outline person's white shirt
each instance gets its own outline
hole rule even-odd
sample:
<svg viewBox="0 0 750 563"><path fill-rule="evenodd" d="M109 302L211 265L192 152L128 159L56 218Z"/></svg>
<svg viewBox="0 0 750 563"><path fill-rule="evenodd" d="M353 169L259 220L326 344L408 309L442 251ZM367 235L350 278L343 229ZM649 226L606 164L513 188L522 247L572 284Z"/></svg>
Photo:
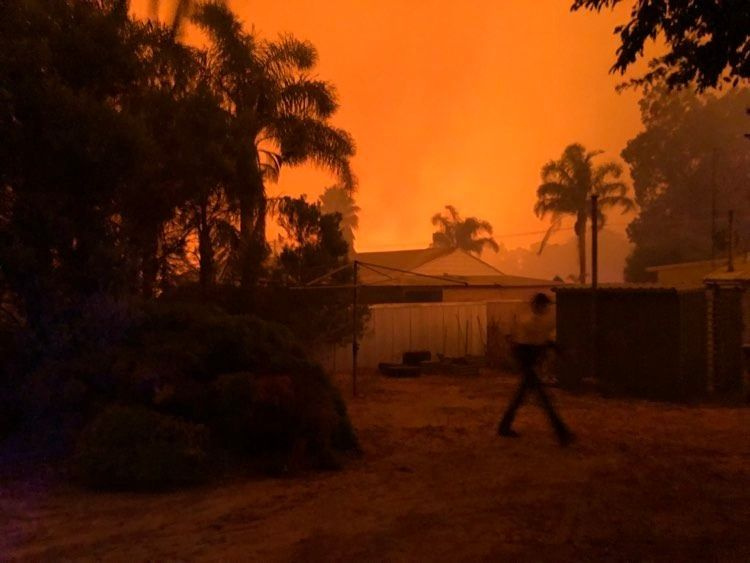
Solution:
<svg viewBox="0 0 750 563"><path fill-rule="evenodd" d="M555 340L556 334L555 317L551 307L547 307L542 313L536 313L530 310L523 313L517 318L511 333L511 341L517 344L542 345Z"/></svg>

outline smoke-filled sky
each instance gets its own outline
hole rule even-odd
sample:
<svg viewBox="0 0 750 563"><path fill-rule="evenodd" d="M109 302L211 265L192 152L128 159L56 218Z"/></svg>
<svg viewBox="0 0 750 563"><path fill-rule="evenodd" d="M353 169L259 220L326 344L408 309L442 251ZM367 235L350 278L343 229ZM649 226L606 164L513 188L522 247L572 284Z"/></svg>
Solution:
<svg viewBox="0 0 750 563"><path fill-rule="evenodd" d="M273 2L235 0L229 4L247 24L269 38L286 31L316 44L320 57L317 75L337 85L341 107L333 122L353 133L359 151L353 164L360 183L356 198L362 209L356 247L358 251L422 247L431 242L430 217L448 203L455 205L463 215L476 215L493 223L497 240L509 248L534 243L541 235L503 236L545 229L547 223L536 218L532 211L541 164L561 153L566 144L577 141L614 159L640 127L636 92L615 93L614 87L623 78L608 74L618 42L612 30L628 13L570 13L570 0L321 0L288 0ZM283 170L279 185L269 187L269 193L317 196L334 181L327 175L309 168ZM622 231L624 219L613 216L611 223ZM571 236L569 231L561 233L559 241Z"/></svg>

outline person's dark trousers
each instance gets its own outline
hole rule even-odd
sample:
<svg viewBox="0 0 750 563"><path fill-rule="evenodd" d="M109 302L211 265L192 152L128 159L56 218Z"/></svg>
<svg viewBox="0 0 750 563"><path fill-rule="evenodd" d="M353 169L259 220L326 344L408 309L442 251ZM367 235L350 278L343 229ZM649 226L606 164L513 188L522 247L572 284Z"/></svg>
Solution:
<svg viewBox="0 0 750 563"><path fill-rule="evenodd" d="M511 428L517 411L523 402L527 393L535 390L547 415L559 441L563 444L569 443L572 437L571 433L557 414L535 370L537 364L544 354L546 347L541 345L517 344L514 348L514 352L520 364L522 372L522 381L515 395L502 418L497 432L502 435L515 435Z"/></svg>

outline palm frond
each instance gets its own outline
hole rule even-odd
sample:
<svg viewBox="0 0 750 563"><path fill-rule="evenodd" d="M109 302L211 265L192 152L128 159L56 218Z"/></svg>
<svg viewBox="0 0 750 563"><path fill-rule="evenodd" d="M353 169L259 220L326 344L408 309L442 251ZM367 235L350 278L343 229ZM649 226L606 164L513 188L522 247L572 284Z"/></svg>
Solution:
<svg viewBox="0 0 750 563"><path fill-rule="evenodd" d="M607 162L595 167L592 176L592 182L595 186L606 182L608 175L616 179L620 178L623 173L623 169L621 165L615 162Z"/></svg>
<svg viewBox="0 0 750 563"><path fill-rule="evenodd" d="M443 232L435 232L432 236L432 246L442 248L452 248L454 245L453 241Z"/></svg>
<svg viewBox="0 0 750 563"><path fill-rule="evenodd" d="M551 160L542 167L540 175L543 183L559 183L563 185L572 186L575 182L572 172L565 161L555 161Z"/></svg>
<svg viewBox="0 0 750 563"><path fill-rule="evenodd" d="M432 225L436 226L440 226L447 227L449 223L448 219L441 213L437 213L431 217L431 221Z"/></svg>
<svg viewBox="0 0 750 563"><path fill-rule="evenodd" d="M611 196L624 196L627 192L627 185L622 182L606 182L600 184L595 187L594 192L601 198Z"/></svg>
<svg viewBox="0 0 750 563"><path fill-rule="evenodd" d="M550 213L554 214L575 213L579 204L578 199L563 183L551 182L542 184L538 187L537 192L538 199L534 207L534 212L539 218L543 218Z"/></svg>
<svg viewBox="0 0 750 563"><path fill-rule="evenodd" d="M537 196L541 198L554 198L565 197L567 190L565 184L558 182L546 182L537 187Z"/></svg>
<svg viewBox="0 0 750 563"><path fill-rule="evenodd" d="M263 47L262 54L263 61L267 66L271 67L275 70L282 72L289 67L302 71L310 70L317 64L318 58L317 50L311 42L304 40L300 40L289 34L282 34L276 41L266 42Z"/></svg>
<svg viewBox="0 0 750 563"><path fill-rule="evenodd" d="M258 151L259 160L258 164L263 178L273 182L278 182L282 161L281 155L271 150L259 148Z"/></svg>
<svg viewBox="0 0 750 563"><path fill-rule="evenodd" d="M615 207L620 207L622 215L635 209L635 203L630 197L619 195L614 196L600 197L598 201L600 209L603 209Z"/></svg>
<svg viewBox="0 0 750 563"><path fill-rule="evenodd" d="M203 3L198 5L191 16L191 20L199 27L209 35L212 43L212 54L217 61L223 74L236 77L245 75L249 70L257 69L258 65L253 55L256 48L256 43L254 37L243 30L241 22L235 15L223 2L217 0Z"/></svg>
<svg viewBox="0 0 750 563"><path fill-rule="evenodd" d="M472 240L478 244L478 252L480 255L484 248L485 247L489 247L495 252L499 252L500 248L499 244L491 237L482 237Z"/></svg>
<svg viewBox="0 0 750 563"><path fill-rule="evenodd" d="M452 221L452 222L457 223L461 222L461 217L455 206L451 205L446 205L445 208L448 212Z"/></svg>
<svg viewBox="0 0 750 563"><path fill-rule="evenodd" d="M314 117L320 119L328 119L338 108L337 98L335 88L328 82L317 80L310 80L303 77L286 84L280 93L281 108L283 113L304 117Z"/></svg>
<svg viewBox="0 0 750 563"><path fill-rule="evenodd" d="M342 185L348 189L354 189L356 185L356 179L351 169L350 159L355 153L355 147L354 142L350 134L342 129L338 129L316 119L291 116L283 116L271 123L270 128L280 147L282 162L289 165L298 165L304 162L309 161L322 168L329 170L337 175Z"/></svg>
<svg viewBox="0 0 750 563"><path fill-rule="evenodd" d="M549 228L545 234L541 242L537 255L541 255L541 254L550 238L560 227L562 222L562 217L559 215L555 215Z"/></svg>

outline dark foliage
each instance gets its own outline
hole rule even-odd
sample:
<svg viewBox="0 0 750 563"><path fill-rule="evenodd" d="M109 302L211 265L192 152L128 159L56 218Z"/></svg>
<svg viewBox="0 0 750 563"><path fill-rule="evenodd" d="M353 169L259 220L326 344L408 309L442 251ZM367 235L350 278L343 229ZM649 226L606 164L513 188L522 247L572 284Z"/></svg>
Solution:
<svg viewBox="0 0 750 563"><path fill-rule="evenodd" d="M265 317L288 325L301 342L305 342L311 348L339 343L352 338L352 297L353 271L348 260L349 248L340 228L341 216L338 212L329 214L323 213L321 203L309 203L303 195L299 198L284 197L280 199L276 206L279 222L286 234L284 245L277 259L274 277L280 284L262 291L263 296L258 305L258 313ZM357 331L362 331L368 314L368 307L359 307L356 315Z"/></svg>
<svg viewBox="0 0 750 563"><path fill-rule="evenodd" d="M750 173L750 155L744 134L747 129L740 117L750 102L750 90L743 89L731 91L720 97L710 96L699 97L689 91L671 92L663 85L646 91L640 104L644 131L628 142L621 155L630 167L636 200L640 210L639 216L628 227L628 236L635 246L627 262L625 276L630 281L646 281L652 279L646 268L651 266L707 259L711 257L712 235L712 206L716 207L716 258L725 256L727 233L727 214L730 209L735 209L735 248L740 251L746 244L750 218L750 198L747 186Z"/></svg>
<svg viewBox="0 0 750 563"><path fill-rule="evenodd" d="M147 303L142 305L96 298L80 310L68 312L65 322L57 319L44 344L30 343L29 352L34 355L41 354L29 380L33 390L28 393L43 414L48 408L58 411L65 406L61 399L62 388L73 387L87 397L84 405L72 404L70 410L86 413L88 408L119 399L147 404L166 393L169 388L187 381L207 382L222 373L244 370L266 373L280 373L306 365L305 355L288 329L283 326L265 322L250 315L230 315L216 307L182 303Z"/></svg>
<svg viewBox="0 0 750 563"><path fill-rule="evenodd" d="M157 413L144 407L134 407L113 405L97 416L81 435L73 461L73 473L87 486L105 489L140 489L151 490L191 484L205 480L208 474L208 432L206 428L177 418Z"/></svg>
<svg viewBox="0 0 750 563"><path fill-rule="evenodd" d="M120 450L140 444L141 418L157 413L191 424L202 424L212 430L216 447L254 458L271 456L279 469L294 467L335 468L340 452L356 449L357 443L341 397L320 368L309 361L288 328L250 315L226 313L220 307L187 303L128 303L98 298L77 312L69 311L63 323L57 318L44 346L29 339L27 364L30 374L20 378L18 391L3 393L2 398L20 396L25 425L53 441L57 453L84 428L87 436L95 435L80 446L88 457L76 463L84 469L86 483L131 488L174 485L183 482L182 473L168 474L162 467L168 458L155 457L154 475L146 472L144 459L158 450L158 443L147 442L134 451L133 463L107 481L104 476L107 455L120 460ZM138 418L131 437L121 426L129 415ZM117 404L131 405L135 409L106 414L105 423L97 422ZM164 456L181 456L182 449Z"/></svg>
<svg viewBox="0 0 750 563"><path fill-rule="evenodd" d="M340 227L341 217L339 213L323 214L319 203L309 203L304 195L298 198L284 197L279 200L277 207L280 225L286 233L286 242L280 253L278 275L282 277L287 284L298 285L307 283L345 264L349 245L344 239ZM346 277L341 275L337 277L341 282Z"/></svg>
<svg viewBox="0 0 750 563"><path fill-rule="evenodd" d="M297 317L309 311L304 332L285 302L267 307L261 302L269 291L282 297L284 290L255 282L300 283L344 262L348 247L341 237L338 215L326 215L303 201L294 220L305 227L281 259L287 274L275 277L266 268L265 220L267 207L264 183L276 179L282 167L311 162L335 172L348 192L356 185L349 163L355 147L348 133L329 124L337 108L334 86L311 77L318 57L313 45L286 35L269 42L249 33L221 2L193 3L192 17L209 34L209 49L193 48L179 41L176 28L131 18L127 2L104 0L0 0L0 264L0 437L13 430L34 431L64 451L85 427L77 462L85 481L96 486L148 488L197 480L207 436L199 422L221 429L219 406L224 399L239 417L248 408L246 453L288 452L302 446L302 457L329 458L344 434L355 443L340 398L321 371L309 362L296 336L339 334L351 321L338 297L296 311ZM252 392L245 404L225 395L218 376L243 372ZM291 380L291 403L274 387L263 382ZM292 324L296 330L260 318L257 313ZM340 307L334 322L327 316ZM186 467L195 461L195 475Z"/></svg>
<svg viewBox="0 0 750 563"><path fill-rule="evenodd" d="M289 468L309 467L332 468L338 466L338 453L356 450L359 446L348 419L343 401L322 372L314 365L290 375L255 375L244 372L220 376L215 383L215 409L209 423L218 441L233 451L250 456L267 456Z"/></svg>
<svg viewBox="0 0 750 563"><path fill-rule="evenodd" d="M432 246L443 248L457 248L480 255L486 247L496 252L501 248L492 236L493 229L490 223L475 217L462 218L454 206L446 204L444 213L438 213L433 216L430 222L439 229L432 236Z"/></svg>
<svg viewBox="0 0 750 563"><path fill-rule="evenodd" d="M309 161L335 171L348 191L355 185L348 161L355 151L350 135L327 122L338 107L332 85L308 77L318 58L313 45L289 36L266 42L243 30L233 13L216 2L194 7L195 21L207 31L213 43L207 51L186 46L165 26L130 18L122 3L91 0L22 0L0 3L0 127L4 140L0 149L0 282L19 298L21 315L35 328L47 314L66 309L95 294L153 297L196 273L205 294L218 282L238 283L242 278L246 290L264 274L266 197L263 183L276 179L281 168ZM254 144L260 137L269 141L264 145Z"/></svg>
<svg viewBox="0 0 750 563"><path fill-rule="evenodd" d="M623 73L642 54L647 41L659 37L665 40L668 48L667 53L652 60L650 72L634 82L641 85L664 79L669 86L691 86L695 84L700 91L717 86L724 82L735 85L750 78L750 3L745 0L632 0L629 22L615 28L615 33L620 34L621 44L617 51L617 59L612 70ZM587 9L599 11L620 4L623 0L573 0L572 10Z"/></svg>
<svg viewBox="0 0 750 563"><path fill-rule="evenodd" d="M593 159L603 151L589 151L579 143L573 143L565 148L559 160L549 160L541 169L542 184L537 188L537 201L534 207L535 214L541 218L551 214L552 222L539 247L539 254L543 251L549 238L560 226L563 216L570 215L575 217L574 230L578 244L579 272L579 283L586 283L586 241L587 223L591 218L590 200L592 195L598 195L597 223L600 229L604 227L606 216L604 211L613 208L621 208L622 214L633 209L633 202L627 195L627 186L621 181L622 167L613 161L595 165Z"/></svg>

